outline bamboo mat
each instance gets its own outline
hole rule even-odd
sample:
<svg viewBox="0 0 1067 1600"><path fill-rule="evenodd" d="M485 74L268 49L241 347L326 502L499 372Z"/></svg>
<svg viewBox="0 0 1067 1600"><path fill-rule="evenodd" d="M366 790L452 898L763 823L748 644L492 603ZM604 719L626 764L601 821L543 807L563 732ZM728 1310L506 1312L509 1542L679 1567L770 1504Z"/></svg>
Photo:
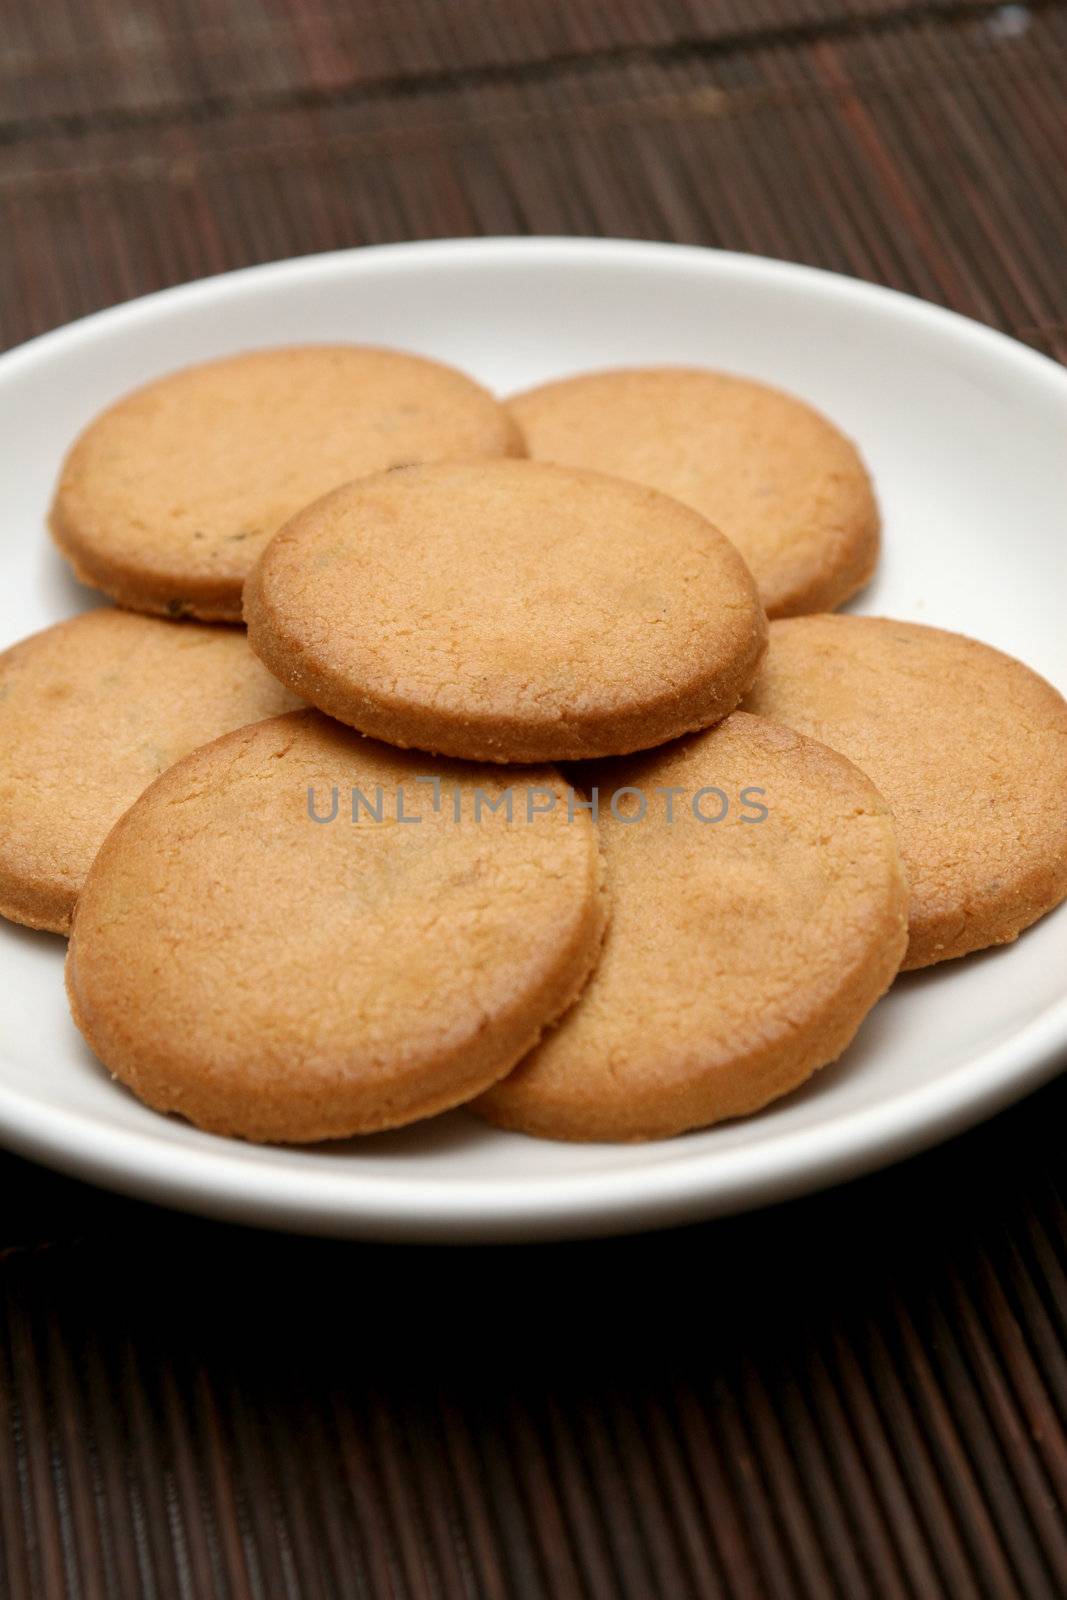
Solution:
<svg viewBox="0 0 1067 1600"><path fill-rule="evenodd" d="M5 1157L0 1296L0 1597L353 1597L357 1600L792 1600L1062 1599L1067 1593L1067 1259L1062 1083L947 1148L840 1191L749 1218L637 1240L519 1250L391 1250L262 1237L110 1198ZM1003 328L1059 359L1067 356L1067 6L858 0L51 0L7 0L0 41L0 340L9 345L88 311L177 281L277 257L384 240L508 232L609 234L698 242L804 261L900 287Z"/></svg>

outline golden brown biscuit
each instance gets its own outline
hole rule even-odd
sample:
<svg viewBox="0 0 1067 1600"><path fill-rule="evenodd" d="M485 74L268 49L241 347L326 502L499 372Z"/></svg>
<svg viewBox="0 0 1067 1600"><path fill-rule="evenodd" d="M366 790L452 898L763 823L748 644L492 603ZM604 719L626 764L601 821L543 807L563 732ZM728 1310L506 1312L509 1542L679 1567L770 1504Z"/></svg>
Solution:
<svg viewBox="0 0 1067 1600"><path fill-rule="evenodd" d="M0 914L33 927L65 933L86 871L112 824L156 776L190 750L238 726L286 711L299 703L255 660L240 630L161 621L107 608L90 612L29 637L0 655Z"/></svg>
<svg viewBox="0 0 1067 1600"><path fill-rule="evenodd" d="M250 642L267 666L303 698L364 732L392 743L475 760L530 762L602 755L645 747L718 720L732 709L751 680L765 645L766 625L750 574L732 546L697 513L652 491L602 476L519 460L407 468L349 485L303 511L273 540L249 578L244 599Z"/></svg>
<svg viewBox="0 0 1067 1600"><path fill-rule="evenodd" d="M466 375L438 363L395 351L340 344L264 350L241 354L175 372L125 397L99 416L76 441L63 467L51 515L51 531L79 578L133 609L172 616L189 614L208 620L240 620L244 576L270 537L297 509L342 483L401 463L522 453L518 435L504 408Z"/></svg>
<svg viewBox="0 0 1067 1600"><path fill-rule="evenodd" d="M500 1126L550 1138L625 1141L665 1137L757 1110L793 1088L841 1053L897 971L906 943L906 892L888 811L868 779L836 753L774 724L738 712L714 729L638 759L596 766L586 777L599 788L600 831L613 910L601 960L582 998L528 1058L474 1106Z"/></svg>
<svg viewBox="0 0 1067 1600"><path fill-rule="evenodd" d="M1054 688L1016 660L970 638L925 626L867 617L812 616L773 624L767 661L745 703L748 710L777 718L839 750L869 774L893 810L911 893L909 945L904 968L917 968L1010 940L1067 896L1067 704Z"/></svg>
<svg viewBox="0 0 1067 1600"><path fill-rule="evenodd" d="M508 775L396 752L308 711L259 723L195 752L154 783L111 832L90 872L76 911L66 969L74 1020L105 1065L153 1108L180 1113L204 1129L264 1141L311 1141L398 1126L463 1102L507 1071L583 986L602 938L605 904L595 830L582 812L568 821L565 784L551 768L527 773L507 816Z"/></svg>
<svg viewBox="0 0 1067 1600"><path fill-rule="evenodd" d="M873 573L879 549L879 515L868 475L853 444L825 418L797 398L747 379L701 369L651 368L598 372L548 384L519 395L509 402L532 458L601 471L650 485L698 509L734 542L754 574L765 609L771 617L834 609L862 587Z"/></svg>

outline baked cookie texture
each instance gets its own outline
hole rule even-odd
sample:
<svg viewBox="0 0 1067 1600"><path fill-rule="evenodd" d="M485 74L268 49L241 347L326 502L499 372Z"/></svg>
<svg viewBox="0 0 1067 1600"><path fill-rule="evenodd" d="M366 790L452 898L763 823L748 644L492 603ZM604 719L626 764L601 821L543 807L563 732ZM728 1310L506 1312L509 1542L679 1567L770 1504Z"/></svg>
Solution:
<svg viewBox="0 0 1067 1600"><path fill-rule="evenodd" d="M868 778L835 752L773 722L737 712L715 728L637 759L599 764L584 772L582 786L599 788L599 828L614 909L601 960L582 998L513 1073L476 1101L474 1109L503 1128L564 1140L629 1141L662 1138L758 1110L840 1055L896 973L905 949L907 894L888 809ZM714 819L729 802L723 821L700 822L694 814L694 796L702 813ZM665 790L674 788L673 821L667 821ZM617 792L617 816L608 804Z"/></svg>
<svg viewBox="0 0 1067 1600"><path fill-rule="evenodd" d="M63 466L51 513L52 534L81 580L134 610L239 622L242 585L249 569L271 536L301 507L342 483L401 463L519 453L523 449L514 422L490 394L462 373L432 360L389 350L341 344L259 350L178 370L126 396L96 418L76 441Z"/></svg>
<svg viewBox="0 0 1067 1600"><path fill-rule="evenodd" d="M836 608L870 579L878 559L880 518L871 483L856 447L831 422L801 400L755 381L704 369L665 367L603 371L549 383L511 398L510 407L522 431L530 457L612 474L657 488L700 511L735 543L756 578L763 606L771 618Z"/></svg>
<svg viewBox="0 0 1067 1600"><path fill-rule="evenodd" d="M114 822L156 776L192 749L236 727L292 709L299 703L255 659L241 630L164 621L104 607L81 615L27 638L0 655L0 915L36 928L67 933L75 899L94 856Z"/></svg>
<svg viewBox="0 0 1067 1600"><path fill-rule="evenodd" d="M892 808L910 888L910 937L904 968L917 968L1010 941L1067 896L1067 702L1050 684L1016 660L980 642L932 627L871 617L816 616L774 623L766 662L745 702L746 708L787 724L839 750L870 775Z"/></svg>
<svg viewBox="0 0 1067 1600"><path fill-rule="evenodd" d="M104 1065L152 1107L181 1114L203 1129L259 1141L310 1142L398 1126L462 1103L504 1074L580 991L597 956L607 913L596 833L587 815L568 820L566 784L551 768L523 775L558 803L528 819L519 795L510 821L503 802L511 779L497 769L439 762L387 748L312 712L298 712L242 729L193 753L155 782L114 827L93 865L75 911L66 982L75 1021ZM422 816L418 824L399 821L396 796L402 788L404 814Z"/></svg>
<svg viewBox="0 0 1067 1600"><path fill-rule="evenodd" d="M603 476L540 463L499 460L405 468L347 485L299 513L268 546L245 586L245 613L252 649L294 693L361 731L391 743L479 761L522 762L584 758L641 749L719 720L733 709L751 681L766 644L766 623L751 575L732 545L699 514L652 490Z"/></svg>

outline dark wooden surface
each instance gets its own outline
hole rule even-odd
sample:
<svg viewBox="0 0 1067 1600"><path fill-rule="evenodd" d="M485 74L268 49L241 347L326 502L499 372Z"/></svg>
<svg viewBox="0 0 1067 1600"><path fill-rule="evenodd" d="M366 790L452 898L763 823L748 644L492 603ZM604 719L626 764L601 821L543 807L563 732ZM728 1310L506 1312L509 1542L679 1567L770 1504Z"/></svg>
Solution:
<svg viewBox="0 0 1067 1600"><path fill-rule="evenodd" d="M498 1250L386 1249L277 1238L190 1220L106 1196L4 1157L0 1269L0 1594L13 1596L356 1597L360 1600L702 1600L706 1597L994 1597L1067 1596L1067 1256L1061 1083L942 1150L834 1193L733 1222L611 1243ZM381 240L493 232L601 233L693 241L806 261L906 289L997 325L1060 359L1067 355L1067 7L865 0L70 0L7 0L0 36L0 306L5 344L158 286L274 257Z"/></svg>

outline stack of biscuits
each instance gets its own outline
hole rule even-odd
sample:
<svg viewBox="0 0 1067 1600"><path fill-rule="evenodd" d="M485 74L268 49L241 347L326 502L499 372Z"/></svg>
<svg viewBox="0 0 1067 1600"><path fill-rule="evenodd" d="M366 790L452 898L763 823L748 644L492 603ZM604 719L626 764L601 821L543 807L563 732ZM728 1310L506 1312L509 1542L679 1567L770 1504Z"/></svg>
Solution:
<svg viewBox="0 0 1067 1600"><path fill-rule="evenodd" d="M211 1131L258 1141L313 1142L397 1127L463 1104L502 1127L552 1139L620 1141L663 1138L758 1110L840 1055L897 974L1011 940L1067 895L1067 704L1045 680L989 646L926 626L834 612L869 580L880 554L877 500L857 448L800 399L734 375L680 368L605 371L557 381L501 403L461 372L405 353L341 344L248 352L170 374L112 405L73 443L56 488L51 531L79 578L115 601L27 638L0 656L0 912L17 922L70 935L66 979L74 1020L106 1068L146 1103Z"/></svg>

